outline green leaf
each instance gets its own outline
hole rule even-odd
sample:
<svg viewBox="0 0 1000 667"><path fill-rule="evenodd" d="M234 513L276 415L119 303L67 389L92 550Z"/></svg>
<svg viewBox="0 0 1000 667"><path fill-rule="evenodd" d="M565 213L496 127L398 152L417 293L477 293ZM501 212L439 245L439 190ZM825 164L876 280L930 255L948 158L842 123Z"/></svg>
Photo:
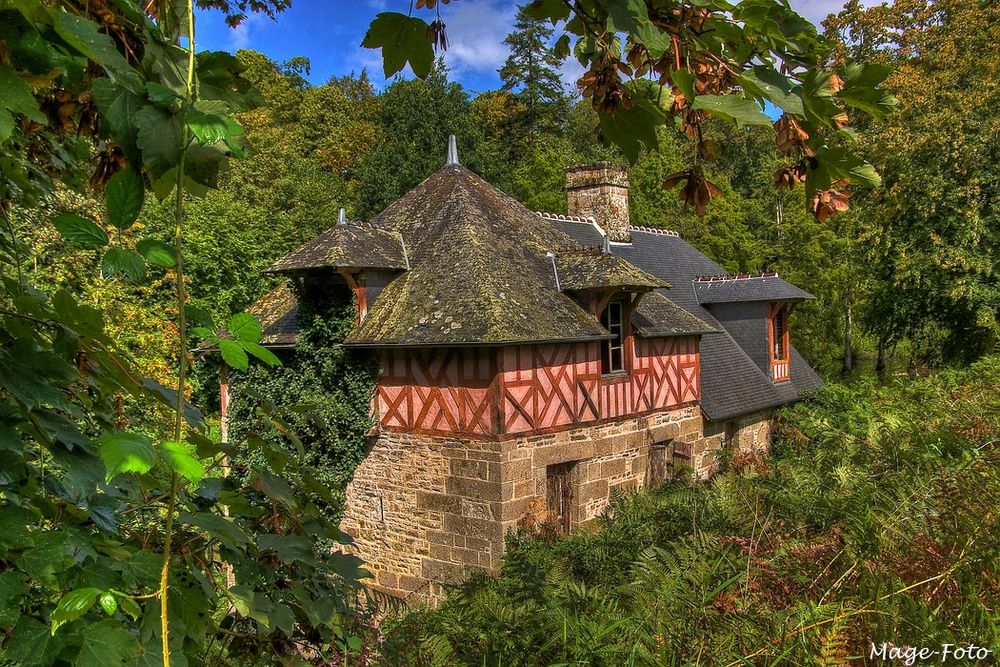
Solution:
<svg viewBox="0 0 1000 667"><path fill-rule="evenodd" d="M75 214L62 214L53 219L53 224L62 235L69 240L88 246L100 247L108 244L109 238L106 232L94 222Z"/></svg>
<svg viewBox="0 0 1000 667"><path fill-rule="evenodd" d="M186 443L170 442L164 442L161 448L171 469L179 475L193 482L197 483L204 475L204 468L201 463L192 453L192 449Z"/></svg>
<svg viewBox="0 0 1000 667"><path fill-rule="evenodd" d="M696 96L694 85L696 78L694 74L684 68L672 71L670 75L672 81L680 90L688 100L694 100Z"/></svg>
<svg viewBox="0 0 1000 667"><path fill-rule="evenodd" d="M41 111L32 93L31 87L19 77L14 69L8 65L0 65L0 109L5 109L14 114L24 114L34 121L41 124L47 124L47 117ZM13 124L0 129L0 141L5 140L10 137Z"/></svg>
<svg viewBox="0 0 1000 667"><path fill-rule="evenodd" d="M21 604L23 596L28 592L27 577L23 574L14 570L6 570L0 574L0 626L10 627L16 624L21 615Z"/></svg>
<svg viewBox="0 0 1000 667"><path fill-rule="evenodd" d="M281 365L280 359L268 349L257 343L251 343L247 342L242 344L245 351L272 367Z"/></svg>
<svg viewBox="0 0 1000 667"><path fill-rule="evenodd" d="M242 529L232 520L213 513L203 512L192 514L181 512L178 518L184 522L199 527L206 531L210 537L217 539L224 545L236 551L250 543L250 539Z"/></svg>
<svg viewBox="0 0 1000 667"><path fill-rule="evenodd" d="M249 313L244 312L233 316L227 324L227 328L232 335L238 340L242 342L259 343L262 333L261 325L256 317Z"/></svg>
<svg viewBox="0 0 1000 667"><path fill-rule="evenodd" d="M416 77L424 78L429 74L433 64L433 47L427 35L428 24L422 20L393 12L384 12L378 14L371 23L362 43L363 48L382 48L384 76L388 78L401 71L408 61Z"/></svg>
<svg viewBox="0 0 1000 667"><path fill-rule="evenodd" d="M81 618L94 604L102 591L97 588L81 588L69 592L60 599L50 617L51 628L50 633L54 635L61 625Z"/></svg>
<svg viewBox="0 0 1000 667"><path fill-rule="evenodd" d="M107 667L111 665L122 665L133 664L141 649L138 639L117 621L107 619L87 626L82 633L83 641L77 660L74 664L78 667Z"/></svg>
<svg viewBox="0 0 1000 667"><path fill-rule="evenodd" d="M142 81L137 71L131 67L117 48L113 39L100 31L100 27L96 23L78 15L66 12L60 12L57 19L53 24L55 31L68 43L81 53L105 69L117 84L137 93L142 90Z"/></svg>
<svg viewBox="0 0 1000 667"><path fill-rule="evenodd" d="M104 464L106 471L106 480L110 481L119 474L130 473L144 474L150 470L156 461L156 453L148 438L142 435L122 431L109 434L104 436L98 440L100 457Z"/></svg>
<svg viewBox="0 0 1000 667"><path fill-rule="evenodd" d="M535 0L524 6L524 11L527 16L539 20L549 20L553 26L560 21L568 20L570 14L570 9L566 2L562 0Z"/></svg>
<svg viewBox="0 0 1000 667"><path fill-rule="evenodd" d="M314 563L315 559L312 548L312 542L306 538L294 535L281 536L273 534L264 534L257 537L257 548L263 551L274 551L282 562L291 563L296 561L306 564Z"/></svg>
<svg viewBox="0 0 1000 667"><path fill-rule="evenodd" d="M175 264L175 255L173 246L160 240L152 239L141 239L135 246L140 255L149 263L165 268L172 268Z"/></svg>
<svg viewBox="0 0 1000 667"><path fill-rule="evenodd" d="M100 596L99 601L100 605L108 616L113 616L118 608L118 603L114 595L110 592L105 592Z"/></svg>
<svg viewBox="0 0 1000 667"><path fill-rule="evenodd" d="M205 112L196 108L189 108L186 114L187 126L202 145L210 145L223 141L229 146L234 138L244 135L244 129L236 120L228 116Z"/></svg>
<svg viewBox="0 0 1000 667"><path fill-rule="evenodd" d="M241 344L233 340L222 339L219 343L219 348L225 363L234 368L241 370L246 370L248 366L248 357Z"/></svg>
<svg viewBox="0 0 1000 667"><path fill-rule="evenodd" d="M125 169L114 174L109 180L106 186L105 195L110 223L121 230L129 228L137 219L143 205L144 197L144 185L141 176L135 171L131 169Z"/></svg>
<svg viewBox="0 0 1000 667"><path fill-rule="evenodd" d="M108 249L103 258L101 264L102 275L107 278L119 274L123 274L134 283L139 283L144 279L146 271L145 262L141 256L122 248L113 247Z"/></svg>
<svg viewBox="0 0 1000 667"><path fill-rule="evenodd" d="M108 78L98 78L93 82L91 91L101 115L101 129L103 135L110 136L121 149L132 164L141 164L142 158L137 142L139 128L137 120L137 115L144 105L143 97L114 84Z"/></svg>
<svg viewBox="0 0 1000 667"><path fill-rule="evenodd" d="M142 614L142 610L140 606L133 598L126 596L121 596L118 601L119 608L126 614L134 620L137 620Z"/></svg>
<svg viewBox="0 0 1000 667"><path fill-rule="evenodd" d="M791 92L791 83L788 79L772 69L761 66L743 72L736 78L747 93L767 100L786 112L801 116L804 112L802 98Z"/></svg>
<svg viewBox="0 0 1000 667"><path fill-rule="evenodd" d="M658 105L643 94L635 94L633 98L634 104L632 109L619 108L614 114L600 115L601 133L603 138L619 147L633 165L638 159L643 148L651 150L657 147L658 141L656 132L658 127L663 125L664 116Z"/></svg>
<svg viewBox="0 0 1000 667"><path fill-rule="evenodd" d="M178 165L185 133L180 119L163 110L151 105L146 105L135 114L135 122L138 128L136 142L142 153L143 162L156 182ZM166 196L161 188L156 194L162 198ZM166 190L166 195L171 191Z"/></svg>
<svg viewBox="0 0 1000 667"><path fill-rule="evenodd" d="M758 104L754 101L738 95L703 95L695 98L692 108L709 112L710 114L733 120L738 126L749 125L759 125L771 127L772 123L771 119L762 112Z"/></svg>
<svg viewBox="0 0 1000 667"><path fill-rule="evenodd" d="M148 99L155 104L160 106L169 107L182 99L173 89L154 81L147 81L145 87Z"/></svg>

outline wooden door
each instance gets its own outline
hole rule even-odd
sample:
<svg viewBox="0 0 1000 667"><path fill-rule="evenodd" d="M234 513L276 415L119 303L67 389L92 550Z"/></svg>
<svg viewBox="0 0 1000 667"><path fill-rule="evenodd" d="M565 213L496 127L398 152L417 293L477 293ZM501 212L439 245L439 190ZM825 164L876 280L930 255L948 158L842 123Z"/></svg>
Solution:
<svg viewBox="0 0 1000 667"><path fill-rule="evenodd" d="M547 478L547 510L548 520L558 529L561 534L569 534L571 525L572 491L572 473L575 463L571 462L547 466L546 472Z"/></svg>
<svg viewBox="0 0 1000 667"><path fill-rule="evenodd" d="M655 487L661 485L672 476L673 472L671 469L673 462L673 448L672 441L655 442L651 445L648 458L647 479L646 484L650 487Z"/></svg>

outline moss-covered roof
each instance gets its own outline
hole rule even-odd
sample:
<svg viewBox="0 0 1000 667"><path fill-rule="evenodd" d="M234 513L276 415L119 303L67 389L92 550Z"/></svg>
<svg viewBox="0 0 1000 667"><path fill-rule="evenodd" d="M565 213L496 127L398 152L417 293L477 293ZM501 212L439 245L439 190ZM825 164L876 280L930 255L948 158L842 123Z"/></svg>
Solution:
<svg viewBox="0 0 1000 667"><path fill-rule="evenodd" d="M370 304L361 326L347 337L344 344L358 346L496 345L534 342L603 339L609 335L593 315L580 306L566 291L613 288L639 292L666 287L667 283L596 247L590 250L462 166L449 163L364 225L338 225L275 264L270 270L289 273L325 267L346 268L387 268L400 270ZM278 305L285 315L269 314L266 319L275 323L274 339L285 341L295 336L284 329L290 312L294 319L294 299L289 291L278 294L276 290L253 306L258 314ZM550 252L555 254L560 281L558 287ZM662 332L684 327L675 321L675 327L656 325ZM703 323L691 326L691 332L704 330Z"/></svg>
<svg viewBox="0 0 1000 667"><path fill-rule="evenodd" d="M718 333L719 330L677 305L661 292L655 291L642 296L633 314L632 323L637 335L648 338L701 334Z"/></svg>
<svg viewBox="0 0 1000 667"><path fill-rule="evenodd" d="M398 234L355 222L334 225L315 238L273 264L266 272L285 273L324 268L350 269L373 268L402 270L406 268L406 258L402 240Z"/></svg>
<svg viewBox="0 0 1000 667"><path fill-rule="evenodd" d="M262 326L262 332L261 345L272 347L294 346L297 338L296 329L296 320L298 308L296 297L286 282L274 288L254 303L247 310L258 318Z"/></svg>
<svg viewBox="0 0 1000 667"><path fill-rule="evenodd" d="M598 248L589 248L581 250L573 250L566 252L555 252L555 258L560 286L563 290L588 290L614 288L630 291L641 291L658 288L670 287L670 284L647 273L615 255L603 252Z"/></svg>

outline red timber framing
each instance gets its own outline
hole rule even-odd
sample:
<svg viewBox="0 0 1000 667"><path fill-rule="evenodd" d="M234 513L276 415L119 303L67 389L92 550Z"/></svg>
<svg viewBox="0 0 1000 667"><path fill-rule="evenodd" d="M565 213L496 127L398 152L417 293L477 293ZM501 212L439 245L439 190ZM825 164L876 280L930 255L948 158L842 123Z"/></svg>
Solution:
<svg viewBox="0 0 1000 667"><path fill-rule="evenodd" d="M788 309L784 303L769 304L768 311L768 338L772 380L776 382L782 382L790 380L790 375L788 317Z"/></svg>
<svg viewBox="0 0 1000 667"><path fill-rule="evenodd" d="M602 377L599 342L512 346L497 348L447 348L386 350L383 355L383 373L373 402L383 430L493 438L546 432L694 404L700 397L698 339L694 337L639 339L629 336L625 346L627 373Z"/></svg>

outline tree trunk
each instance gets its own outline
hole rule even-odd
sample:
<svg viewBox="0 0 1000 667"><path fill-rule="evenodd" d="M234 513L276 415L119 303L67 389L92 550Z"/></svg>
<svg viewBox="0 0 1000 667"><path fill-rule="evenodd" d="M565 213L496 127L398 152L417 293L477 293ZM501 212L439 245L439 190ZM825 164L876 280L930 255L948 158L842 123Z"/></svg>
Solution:
<svg viewBox="0 0 1000 667"><path fill-rule="evenodd" d="M886 342L884 338L880 337L878 342L876 368L875 366L876 375L879 381L883 381L886 367L885 355L886 349Z"/></svg>
<svg viewBox="0 0 1000 667"><path fill-rule="evenodd" d="M853 325L852 290L848 289L844 330L844 342L843 363L841 373L842 377L849 377L853 370L853 345L852 341L853 331Z"/></svg>

